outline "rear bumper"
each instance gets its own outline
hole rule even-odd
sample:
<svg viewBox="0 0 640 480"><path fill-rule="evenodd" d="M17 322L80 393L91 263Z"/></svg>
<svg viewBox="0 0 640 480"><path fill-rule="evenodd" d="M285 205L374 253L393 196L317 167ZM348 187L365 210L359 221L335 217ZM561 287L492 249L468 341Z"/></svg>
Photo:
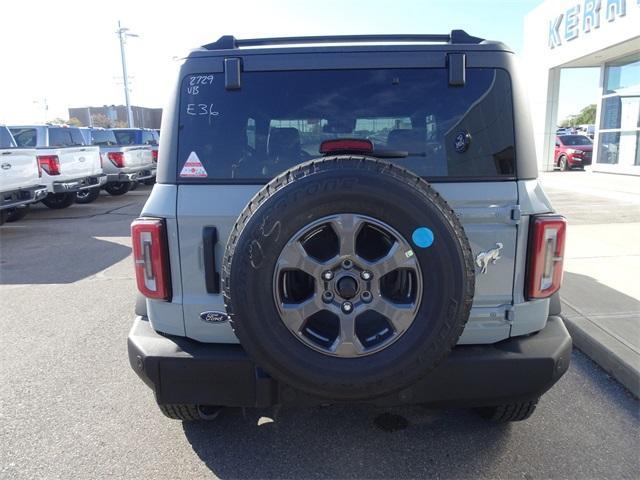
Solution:
<svg viewBox="0 0 640 480"><path fill-rule="evenodd" d="M149 168L147 169L141 170L133 172L126 172L112 173L107 175L107 183L125 183L145 180L155 178L156 174L156 168Z"/></svg>
<svg viewBox="0 0 640 480"><path fill-rule="evenodd" d="M333 403L331 399L314 397L283 384L272 378L253 363L239 345L205 344L184 338L162 335L154 331L145 317L137 316L128 338L128 353L131 366L138 375L154 391L158 404L190 404L257 407L276 405L315 405ZM433 372L401 392L360 402L383 406L406 404L422 404L467 407L494 405L537 398L551 388L566 371L570 361L572 341L560 317L550 316L544 329L530 336L513 338L492 345L474 346L458 346Z"/></svg>
<svg viewBox="0 0 640 480"><path fill-rule="evenodd" d="M101 187L107 182L107 175L103 174L88 176L66 181L56 182L54 181L50 190L53 193L67 193L90 188Z"/></svg>
<svg viewBox="0 0 640 480"><path fill-rule="evenodd" d="M15 208L42 200L48 194L46 186L34 186L27 188L21 188L16 190L0 193L0 209L5 210L3 209Z"/></svg>

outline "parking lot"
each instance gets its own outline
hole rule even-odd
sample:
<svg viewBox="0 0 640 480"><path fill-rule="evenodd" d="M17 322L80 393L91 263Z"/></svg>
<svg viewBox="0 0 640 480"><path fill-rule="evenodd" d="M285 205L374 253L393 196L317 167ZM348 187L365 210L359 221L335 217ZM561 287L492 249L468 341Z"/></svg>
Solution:
<svg viewBox="0 0 640 480"><path fill-rule="evenodd" d="M467 478L637 478L640 446L638 401L582 353L574 351L571 369L542 400L536 413L529 421L501 426L489 425L470 412L454 410L428 410L419 406L390 409L350 406L336 406L312 409L227 410L214 423L186 424L166 419L156 407L151 393L127 365L126 338L132 320L135 286L130 256L129 225L141 209L151 187L142 187L119 198L103 194L96 202L55 212L38 205L25 220L0 228L2 350L0 354L1 391L0 396L0 477L5 478L92 478L99 477L158 478L376 478L400 477ZM580 201L564 202L562 207L582 209ZM616 197L604 201L614 212Z"/></svg>

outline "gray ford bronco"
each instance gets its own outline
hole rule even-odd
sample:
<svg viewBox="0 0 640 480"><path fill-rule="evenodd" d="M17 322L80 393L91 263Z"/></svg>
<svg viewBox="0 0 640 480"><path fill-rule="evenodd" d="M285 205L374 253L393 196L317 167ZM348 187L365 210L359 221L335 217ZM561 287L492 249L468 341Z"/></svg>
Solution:
<svg viewBox="0 0 640 480"><path fill-rule="evenodd" d="M539 184L527 104L512 52L501 43L482 40L458 30L446 35L343 36L239 40L227 35L190 53L181 65L174 96L163 118L157 181L140 217L132 223L132 240L139 299L127 347L132 368L152 390L164 415L181 420L211 419L224 407L307 406L353 402L384 406L411 404L468 407L495 421L524 420L532 414L539 398L568 370L572 342L560 318L559 300L566 222L555 213Z"/></svg>

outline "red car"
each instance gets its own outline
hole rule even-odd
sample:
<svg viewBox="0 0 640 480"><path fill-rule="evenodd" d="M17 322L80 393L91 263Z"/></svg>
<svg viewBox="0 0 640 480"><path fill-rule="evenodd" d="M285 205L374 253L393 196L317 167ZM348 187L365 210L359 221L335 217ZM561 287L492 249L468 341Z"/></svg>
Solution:
<svg viewBox="0 0 640 480"><path fill-rule="evenodd" d="M582 135L562 135L556 137L554 160L554 166L563 170L568 170L574 168L579 168L584 169L584 165L590 165L592 161L592 154L593 146L592 141L589 137Z"/></svg>

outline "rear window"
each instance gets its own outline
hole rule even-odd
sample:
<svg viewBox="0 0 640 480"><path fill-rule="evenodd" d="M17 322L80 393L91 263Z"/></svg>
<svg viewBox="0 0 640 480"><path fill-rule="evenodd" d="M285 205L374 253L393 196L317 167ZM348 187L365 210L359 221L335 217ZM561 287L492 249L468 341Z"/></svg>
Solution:
<svg viewBox="0 0 640 480"><path fill-rule="evenodd" d="M563 135L565 136L560 136L560 140L564 146L569 146L588 145L592 145L592 141L589 137L582 135Z"/></svg>
<svg viewBox="0 0 640 480"><path fill-rule="evenodd" d="M137 136L137 130L118 130L114 132L115 136L119 145L138 145Z"/></svg>
<svg viewBox="0 0 640 480"><path fill-rule="evenodd" d="M92 145L105 146L110 146L117 145L117 140L115 135L113 131L107 130L92 130L91 133Z"/></svg>
<svg viewBox="0 0 640 480"><path fill-rule="evenodd" d="M32 128L9 128L16 142L19 147L37 147L37 133L36 129Z"/></svg>
<svg viewBox="0 0 640 480"><path fill-rule="evenodd" d="M85 141L80 130L76 128L54 128L48 128L49 134L49 147L57 147L80 146L85 145Z"/></svg>
<svg viewBox="0 0 640 480"><path fill-rule="evenodd" d="M158 145L158 137L155 131L142 131L142 143L145 145Z"/></svg>
<svg viewBox="0 0 640 480"><path fill-rule="evenodd" d="M243 72L241 90L229 91L224 88L224 74L204 74L188 76L182 81L177 174L182 181L256 182L263 183L292 166L320 155L319 146L325 140L339 138L364 138L372 140L375 149L408 151L409 157L391 160L427 178L507 178L515 176L515 157L512 98L509 76L505 71L493 69L468 69L464 87L449 87L447 69L368 69L364 70L291 71L287 72ZM180 175L188 158L194 160L194 153L203 165L206 175Z"/></svg>
<svg viewBox="0 0 640 480"><path fill-rule="evenodd" d="M6 127L0 127L0 148L12 148L16 146L16 145L10 132Z"/></svg>

